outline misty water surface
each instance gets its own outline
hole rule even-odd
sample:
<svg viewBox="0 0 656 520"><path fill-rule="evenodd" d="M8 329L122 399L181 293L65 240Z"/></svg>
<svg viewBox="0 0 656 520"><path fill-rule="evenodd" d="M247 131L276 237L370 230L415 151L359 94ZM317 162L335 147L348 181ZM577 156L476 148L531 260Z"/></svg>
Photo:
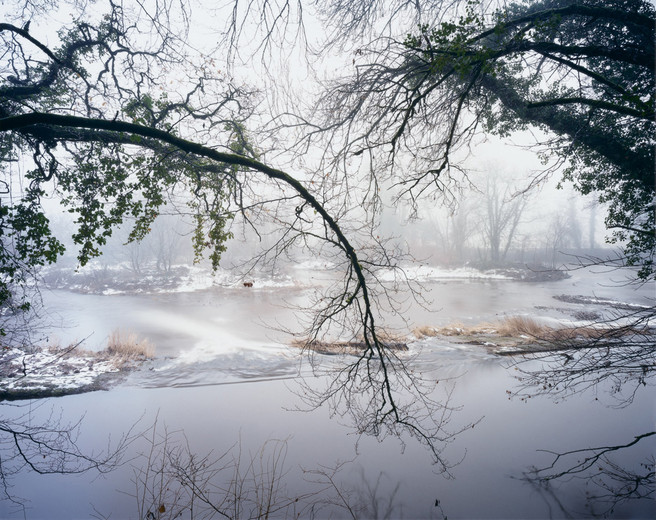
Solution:
<svg viewBox="0 0 656 520"><path fill-rule="evenodd" d="M102 343L111 330L121 326L151 339L157 348L157 360L109 391L45 400L32 412L35 421L57 410L73 422L84 415L80 441L83 446L98 449L136 423L147 425L157 420L171 431L183 430L190 447L197 453L221 453L238 443L251 454L270 438L288 440L286 487L292 495L308 486L302 471L349 461L340 474L341 484L369 498L377 481L375 496L393 503L393 518L552 518L587 516L598 511L586 499L586 480L556 481L543 490L521 478L531 467L548 465L553 457L541 450L557 452L624 443L654 428L654 401L651 387L639 392L631 406L620 407L604 386L562 401L545 396L524 400L507 398L519 382L509 360L493 356L481 348L431 339L410 343L423 372L437 381L434 397L445 401L451 392L450 404L457 408L448 427L453 430L475 423L446 446L442 455L452 466L449 475L436 470L424 448L413 439L389 437L381 441L357 435L347 418L330 417L327 408L303 412L293 410L300 405L300 375L320 385L299 362L298 353L287 345L289 337L273 328L277 323L293 329L296 317L286 304L304 304L308 288L216 288L198 292L149 295L83 295L60 291L45 294L46 303L67 327L60 331L61 342L89 336L88 343ZM649 301L650 288L618 287L584 270L563 281L531 284L493 280L426 281L433 303L431 309L414 306L405 313L410 326L488 322L504 315L533 315L555 320L571 319L565 310L586 307L554 301L553 294L584 294L643 304ZM137 518L132 469L129 464L108 475L92 480L89 475L40 477L26 471L15 480L14 492L28 499L27 518ZM616 508L615 517L650 518L656 513L653 501L630 501ZM629 468L637 467L656 450L653 442L645 442L623 452L619 460ZM22 518L23 513L8 503L1 503L1 518ZM339 358L323 357L323 364L340 363ZM388 323L401 329L402 322L392 316Z"/></svg>

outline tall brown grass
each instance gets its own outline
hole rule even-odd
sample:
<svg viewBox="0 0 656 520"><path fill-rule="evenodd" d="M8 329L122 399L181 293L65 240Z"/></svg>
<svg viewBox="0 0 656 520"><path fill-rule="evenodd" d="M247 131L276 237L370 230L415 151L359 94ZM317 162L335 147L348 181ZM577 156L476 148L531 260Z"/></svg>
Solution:
<svg viewBox="0 0 656 520"><path fill-rule="evenodd" d="M513 338L528 337L532 339L556 343L579 340L588 340L624 336L634 334L649 334L650 330L631 327L610 328L599 325L571 326L552 326L544 324L532 318L524 316L509 316L496 323L484 323L469 326L458 323L439 328L425 326L414 329L414 335L419 338L438 336L463 336L492 335Z"/></svg>
<svg viewBox="0 0 656 520"><path fill-rule="evenodd" d="M155 353L155 348L149 340L145 339L140 339L134 332L126 332L116 329L110 335L107 344L106 352L112 356L125 360L129 360L150 359L154 357Z"/></svg>
<svg viewBox="0 0 656 520"><path fill-rule="evenodd" d="M425 326L414 329L414 335L419 338L437 336L448 336L491 335L514 338L524 336L536 339L558 340L571 339L582 336L588 338L600 336L601 331L594 327L566 327L558 328L543 324L533 318L522 316L509 316L496 323L483 323L475 325L464 325L460 323L454 323L444 327L438 328Z"/></svg>
<svg viewBox="0 0 656 520"><path fill-rule="evenodd" d="M499 335L509 337L515 337L525 335L534 338L543 338L548 331L553 330L551 327L541 324L534 319L523 316L509 316L511 317L506 317L497 325L493 327Z"/></svg>

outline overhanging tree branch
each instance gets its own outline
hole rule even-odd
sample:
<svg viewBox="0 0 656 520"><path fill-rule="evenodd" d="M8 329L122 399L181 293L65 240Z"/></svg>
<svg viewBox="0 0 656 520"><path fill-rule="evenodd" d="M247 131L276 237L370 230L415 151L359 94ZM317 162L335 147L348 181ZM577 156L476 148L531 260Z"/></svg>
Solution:
<svg viewBox="0 0 656 520"><path fill-rule="evenodd" d="M366 282L356 252L334 220L312 194L295 178L281 170L270 167L254 159L239 155L221 152L200 144L176 136L170 133L154 128L127 122L34 112L29 114L24 114L0 119L0 132L11 131L17 131L38 125L50 125L68 128L83 128L95 130L105 130L122 133L126 133L147 138L155 139L173 146L184 152L193 154L223 163L246 167L263 173L269 178L281 180L295 190L323 219L337 237L340 245L349 259L358 279L367 307L370 304L366 287ZM132 144L139 145L139 140L134 140Z"/></svg>
<svg viewBox="0 0 656 520"><path fill-rule="evenodd" d="M61 65L62 64L60 60L50 49L35 38L30 34L27 30L19 28L11 24L5 23L0 23L0 32L10 31L19 35L26 39L36 46L55 62Z"/></svg>
<svg viewBox="0 0 656 520"><path fill-rule="evenodd" d="M531 109L549 106L555 106L575 104L586 105L594 108L611 111L612 112L650 121L654 119L654 111L639 111L625 106L619 105L601 100L591 99L580 97L573 97L569 98L563 98L546 100L527 103L525 108Z"/></svg>
<svg viewBox="0 0 656 520"><path fill-rule="evenodd" d="M622 167L627 167L643 172L642 181L648 189L653 189L652 175L647 170L651 161L649 157L644 155L641 150L633 150L628 143L622 141L607 133L602 129L587 125L578 118L565 112L559 111L553 106L546 105L530 108L528 103L508 83L487 74L481 80L481 85L495 95L503 105L516 114L520 119L543 125L557 134L566 135L573 141L583 144L612 163Z"/></svg>
<svg viewBox="0 0 656 520"><path fill-rule="evenodd" d="M14 131L27 133L35 130L42 134L50 127L69 129L80 129L97 130L114 133L117 140L124 142L127 140L136 146L142 145L139 138L153 139L174 147L180 151L219 162L247 168L263 173L269 178L279 180L291 187L310 206L318 213L331 231L337 238L336 244L341 248L349 260L350 268L355 274L357 283L351 295L339 305L336 312L341 312L352 305L357 305L361 294L363 306L359 311L362 317L363 337L366 348L356 365L365 363L367 372L379 369L382 373L382 385L380 389L384 396L376 419L385 422L391 414L395 423L404 425L430 443L430 439L410 420L401 416L397 406L388 365L389 361L385 345L378 339L372 304L363 268L355 250L335 220L302 183L284 171L273 168L257 160L240 155L222 152L201 144L184 139L162 130L129 122L34 112L0 119L0 132ZM83 141L92 142L96 139L104 142L99 135L90 134L82 137ZM374 369L371 364L374 357L379 368Z"/></svg>

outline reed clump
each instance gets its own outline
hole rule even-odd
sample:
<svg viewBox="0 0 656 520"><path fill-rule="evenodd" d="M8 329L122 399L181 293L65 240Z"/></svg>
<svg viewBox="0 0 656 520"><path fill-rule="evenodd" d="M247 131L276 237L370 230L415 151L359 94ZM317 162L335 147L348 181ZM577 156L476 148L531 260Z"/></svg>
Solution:
<svg viewBox="0 0 656 520"><path fill-rule="evenodd" d="M530 317L522 316L510 316L494 323L483 323L475 325L464 325L460 323L455 323L442 327L436 327L424 326L414 329L413 334L419 339L428 337L441 336L473 337L488 336L511 338L522 338L557 343L586 340L608 339L639 334L645 335L654 333L652 329L630 326L613 328L608 326L596 325L570 326L553 326L542 323Z"/></svg>
<svg viewBox="0 0 656 520"><path fill-rule="evenodd" d="M552 327L527 316L509 316L498 322L493 323L487 322L474 325L465 325L458 322L442 327L434 327L424 326L414 329L413 334L419 339L427 337L442 336L472 336L491 335L512 338L528 337L533 339L554 340L574 339L580 337L592 338L601 336L601 330L592 326L582 327Z"/></svg>
<svg viewBox="0 0 656 520"><path fill-rule="evenodd" d="M155 347L149 340L139 338L138 335L132 332L126 332L116 329L109 335L106 351L110 356L126 361L152 359L155 355Z"/></svg>
<svg viewBox="0 0 656 520"><path fill-rule="evenodd" d="M549 332L553 330L551 327L542 324L531 318L523 316L512 316L504 318L499 324L494 327L499 335L508 337L527 336L534 338L542 338Z"/></svg>

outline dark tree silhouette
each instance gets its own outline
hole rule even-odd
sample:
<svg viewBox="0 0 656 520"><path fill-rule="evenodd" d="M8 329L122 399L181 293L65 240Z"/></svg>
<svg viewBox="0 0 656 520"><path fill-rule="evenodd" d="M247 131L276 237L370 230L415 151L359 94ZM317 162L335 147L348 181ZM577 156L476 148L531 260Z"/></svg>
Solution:
<svg viewBox="0 0 656 520"><path fill-rule="evenodd" d="M348 360L317 404L328 402L351 413L359 431L374 434L407 432L430 446L438 463L441 443L457 433L444 431L449 405L431 399L432 386L410 375L406 362L379 337L377 320L379 302L389 294L378 283L378 270L395 267L399 258L384 249L382 241L373 237L370 221L349 217L353 209L338 198L345 185L330 189L266 163L249 129L257 94L220 74L211 59L196 56L182 29L175 29L165 13L149 12L145 5L134 6L144 17L131 17L124 6L110 1L102 18L84 12L62 29L56 45L41 38L35 23L29 32L18 24L0 23L0 37L4 51L0 81L0 148L5 191L0 202L3 234L0 241L1 303L7 305L18 288L28 282L27 270L56 261L65 248L51 232L41 199L54 193L75 217L76 230L73 236L81 266L97 255L118 225L130 220L133 224L129 239L138 241L149 233L153 222L169 200L185 203L197 224L192 239L197 257L207 254L216 270L237 219L256 232L266 219L279 225L280 237L272 246L255 256L255 263L279 256L296 244L340 257L345 276L315 303L305 335L312 341L325 334L359 338L359 354ZM23 173L13 166L19 157L27 160L29 170ZM21 299L20 304L27 308L31 302ZM367 406L354 405L363 398ZM406 399L407 391L417 398Z"/></svg>

